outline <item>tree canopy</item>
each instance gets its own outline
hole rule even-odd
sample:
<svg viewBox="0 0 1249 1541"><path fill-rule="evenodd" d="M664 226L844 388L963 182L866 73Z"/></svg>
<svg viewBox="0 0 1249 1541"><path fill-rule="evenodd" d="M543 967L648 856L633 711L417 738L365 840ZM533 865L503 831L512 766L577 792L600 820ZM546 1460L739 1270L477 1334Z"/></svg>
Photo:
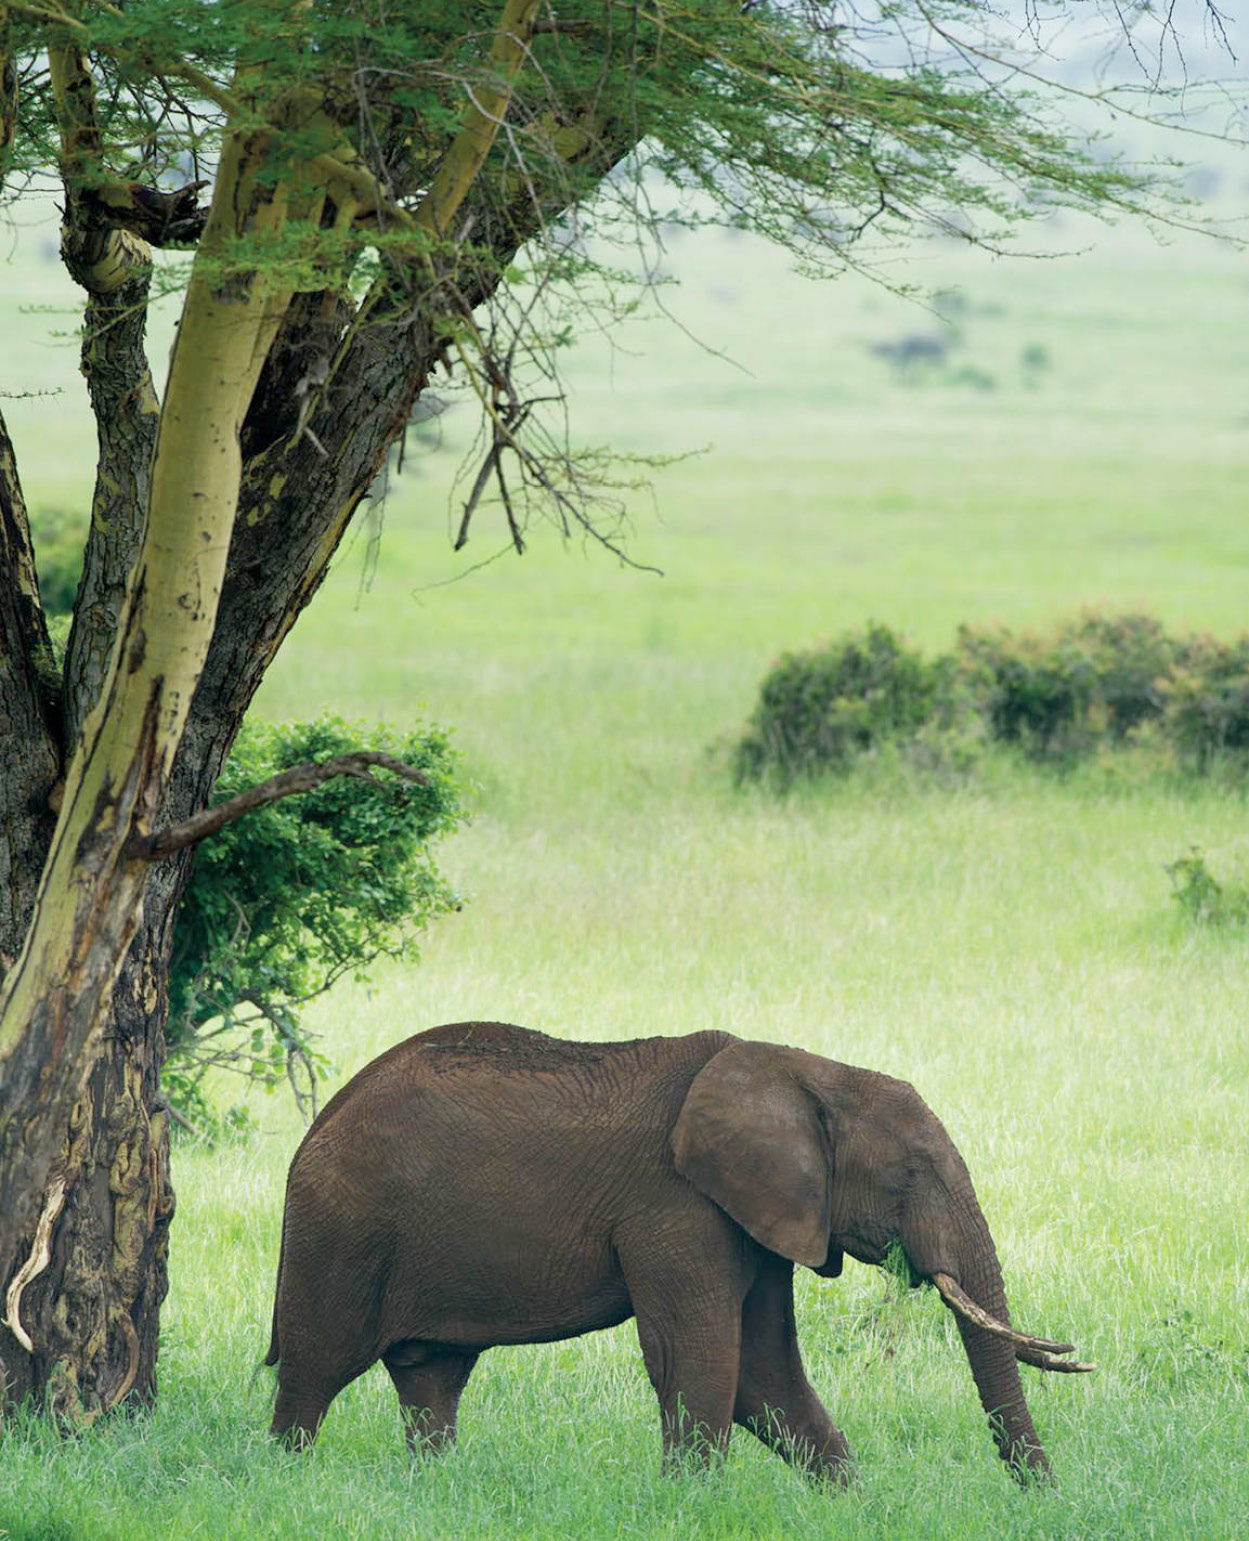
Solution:
<svg viewBox="0 0 1249 1541"><path fill-rule="evenodd" d="M180 0L132 0L126 5L7 4L6 184L12 192L54 173L71 202L66 259L79 277L117 283L130 264L96 250L102 230L196 254L195 272L279 274L292 293L337 292L359 329L399 295L438 320L441 357L469 377L490 426L468 514L487 490L499 495L515 538L534 503L588 524L599 465L570 463L541 413L570 304L606 303L620 276L598 234L634 239L664 222L733 224L781 241L814 273L862 263L903 233L934 229L997 245L1017 222L1064 207L1184 217L1160 195L1159 172L1095 141L1090 103L1148 117L1139 97L1181 42L1175 6L1159 19L1148 5L1065 5L1047 25L1029 8L1015 20L978 0L916 0L908 5L604 0L570 9L545 3L324 4L250 0L212 7ZM207 251L202 190L218 184L232 124L264 131L262 182L287 179L280 215ZM1091 49L1101 20L1115 29L1103 46L1110 85L1077 90L1047 56L1051 37L1076 24ZM305 435L335 359L316 355L282 393ZM1220 13L1198 2L1190 23L1221 36ZM163 264L160 285L181 282L186 264ZM1184 78L1186 110L1200 97L1197 83ZM1112 69L1115 47L1136 72Z"/></svg>

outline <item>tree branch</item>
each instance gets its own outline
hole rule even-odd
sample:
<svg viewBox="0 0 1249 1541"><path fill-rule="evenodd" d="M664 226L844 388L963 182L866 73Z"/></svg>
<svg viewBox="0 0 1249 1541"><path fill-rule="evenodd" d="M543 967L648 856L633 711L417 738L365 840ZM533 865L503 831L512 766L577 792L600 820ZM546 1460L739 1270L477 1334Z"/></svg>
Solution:
<svg viewBox="0 0 1249 1541"><path fill-rule="evenodd" d="M489 65L491 78L478 97L470 92L470 105L460 129L441 162L415 216L417 224L439 237L448 237L453 220L482 167L498 133L510 103L513 82L528 53L528 43L537 20L538 0L506 0L491 50Z"/></svg>
<svg viewBox="0 0 1249 1541"><path fill-rule="evenodd" d="M62 222L62 258L70 275L88 294L82 334L81 363L97 425L99 449L89 532L64 671L66 742L71 751L106 674L131 571L141 542L160 412L144 346L152 256L139 224L127 215L139 185L116 182L106 168L95 81L87 57L64 28L48 28L47 48L60 148L60 169L65 195ZM160 223L160 199L167 199L166 214L185 220L195 213L197 182L175 194L153 195L152 228Z"/></svg>
<svg viewBox="0 0 1249 1541"><path fill-rule="evenodd" d="M199 204L198 193L210 184L204 180L193 181L177 189L163 190L132 181L114 180L98 187L83 190L82 198L98 205L104 216L113 226L128 230L149 244L160 247L193 246L201 236L207 219L208 208Z"/></svg>
<svg viewBox="0 0 1249 1541"><path fill-rule="evenodd" d="M376 751L360 751L319 762L303 762L213 807L149 835L132 836L126 847L126 856L132 859L153 861L163 858L210 836L240 817L288 796L305 793L338 776L350 776L376 783L371 767L387 769L404 779L422 785L429 785L429 778L425 773L388 754Z"/></svg>

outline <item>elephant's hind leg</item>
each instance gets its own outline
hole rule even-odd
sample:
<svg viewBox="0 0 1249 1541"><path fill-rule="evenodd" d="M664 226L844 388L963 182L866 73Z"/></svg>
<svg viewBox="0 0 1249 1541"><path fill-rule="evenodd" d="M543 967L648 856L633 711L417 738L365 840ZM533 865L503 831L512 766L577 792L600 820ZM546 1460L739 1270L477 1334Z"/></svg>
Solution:
<svg viewBox="0 0 1249 1541"><path fill-rule="evenodd" d="M801 1466L816 1477L845 1485L853 1471L848 1445L806 1378L797 1339L792 1298L792 1264L776 1257L760 1273L743 1303L740 1371L733 1419L788 1461Z"/></svg>
<svg viewBox="0 0 1249 1541"><path fill-rule="evenodd" d="M478 1357L477 1352L440 1345L407 1341L395 1345L381 1356L400 1400L410 1445L414 1453L437 1453L455 1439L459 1399Z"/></svg>

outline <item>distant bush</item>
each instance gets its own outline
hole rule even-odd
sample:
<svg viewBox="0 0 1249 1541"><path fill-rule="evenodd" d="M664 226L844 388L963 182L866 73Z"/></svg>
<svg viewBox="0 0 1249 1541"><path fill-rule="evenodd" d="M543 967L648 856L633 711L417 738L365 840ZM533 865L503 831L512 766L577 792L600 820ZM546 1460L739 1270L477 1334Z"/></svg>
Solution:
<svg viewBox="0 0 1249 1541"><path fill-rule="evenodd" d="M1227 644L1205 635L1187 638L1177 649L1174 668L1163 686L1164 710L1168 736L1183 759L1202 773L1221 757L1239 757L1249 755L1249 635Z"/></svg>
<svg viewBox="0 0 1249 1541"><path fill-rule="evenodd" d="M232 1070L271 1089L287 1080L301 1103L310 1106L323 1060L300 1021L301 1007L347 973L361 979L379 955L413 954L413 937L432 917L459 907L459 900L433 864L432 843L462 822L453 754L443 733L431 728L399 735L379 727L365 732L334 717L272 727L245 722L216 787L217 802L294 765L362 749L386 751L427 773L429 785L399 782L381 773L376 782L344 776L246 815L197 847L193 873L177 916L170 978L169 1055L163 1076L172 1104L185 1121L205 1132L219 1133L238 1117L215 1118L203 1092L203 1076L214 1067Z"/></svg>
<svg viewBox="0 0 1249 1541"><path fill-rule="evenodd" d="M1114 752L1148 743L1162 764L1180 772L1206 774L1217 764L1249 772L1249 636L1228 644L1203 635L1170 636L1156 619L1136 612L1112 616L1090 611L1062 621L1047 633L1015 633L1004 627L960 627L955 652L929 660L879 623L843 636L821 648L784 655L769 672L733 759L737 781L767 779L784 788L800 777L846 773L857 761L888 746L899 747L912 763L968 768L983 741L998 743L1034 761L1062 766L1104 751Z"/></svg>
<svg viewBox="0 0 1249 1541"><path fill-rule="evenodd" d="M927 660L885 625L871 624L862 631L847 633L821 648L783 656L764 679L757 706L735 751L736 780L769 778L785 786L804 776L847 772L858 759L887 745L904 745L915 741L929 725L951 715L953 708L953 670L950 659Z"/></svg>
<svg viewBox="0 0 1249 1541"><path fill-rule="evenodd" d="M1072 759L1089 752L1107 739L1120 744L1139 725L1162 717L1166 702L1166 682L1177 657L1177 645L1154 618L1135 613L1108 617L1090 611L1063 622L1049 635L1017 635L1004 628L960 628L957 647L960 664L993 739L1016 745L1036 759Z"/></svg>

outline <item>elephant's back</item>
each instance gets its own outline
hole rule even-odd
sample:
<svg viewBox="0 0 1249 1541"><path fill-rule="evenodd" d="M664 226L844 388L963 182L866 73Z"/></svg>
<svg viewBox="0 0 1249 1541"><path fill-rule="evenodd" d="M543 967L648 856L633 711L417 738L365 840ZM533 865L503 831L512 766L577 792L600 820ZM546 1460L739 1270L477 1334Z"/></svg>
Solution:
<svg viewBox="0 0 1249 1541"><path fill-rule="evenodd" d="M470 1021L436 1026L395 1044L357 1071L329 1100L308 1129L301 1147L326 1141L339 1123L357 1121L367 1103L415 1096L424 1081L442 1073L457 1062L473 1061L483 1054L513 1053L532 1060L537 1052L532 1040L547 1044L557 1043L546 1035L512 1024L488 1021Z"/></svg>
<svg viewBox="0 0 1249 1541"><path fill-rule="evenodd" d="M308 1131L308 1138L325 1136L339 1123L355 1124L367 1112L365 1107L447 1100L464 1107L480 1095L506 1102L513 1096L525 1101L565 1100L574 1105L585 1105L601 1099L618 1105L623 1094L633 1102L649 1083L662 1083L674 1078L684 1083L730 1039L725 1033L705 1032L690 1035L603 1042L559 1039L518 1025L488 1021L470 1021L437 1026L397 1043L361 1069L331 1098Z"/></svg>
<svg viewBox="0 0 1249 1541"><path fill-rule="evenodd" d="M475 1021L441 1025L397 1044L360 1070L327 1104L308 1131L293 1161L292 1172L350 1181L351 1173L420 1186L447 1175L457 1162L545 1165L545 1157L566 1163L568 1150L642 1142L657 1160L667 1148L667 1135L691 1079L729 1037L713 1032L617 1042L566 1041L511 1024Z"/></svg>

